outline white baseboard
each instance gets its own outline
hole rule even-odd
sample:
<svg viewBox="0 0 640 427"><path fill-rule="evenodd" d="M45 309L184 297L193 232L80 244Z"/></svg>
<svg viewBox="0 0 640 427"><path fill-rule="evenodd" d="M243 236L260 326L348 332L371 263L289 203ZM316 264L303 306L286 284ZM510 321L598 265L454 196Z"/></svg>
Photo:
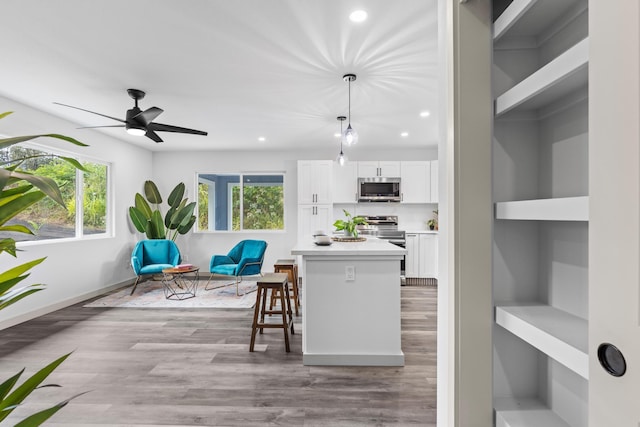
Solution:
<svg viewBox="0 0 640 427"><path fill-rule="evenodd" d="M127 280L100 288L62 301L21 314L6 320L0 321L0 330L5 329L52 312L78 303L95 297L116 289L132 284L135 278L132 278Z"/></svg>
<svg viewBox="0 0 640 427"><path fill-rule="evenodd" d="M404 355L401 351L399 354L317 354L303 353L303 365L338 366L404 366Z"/></svg>

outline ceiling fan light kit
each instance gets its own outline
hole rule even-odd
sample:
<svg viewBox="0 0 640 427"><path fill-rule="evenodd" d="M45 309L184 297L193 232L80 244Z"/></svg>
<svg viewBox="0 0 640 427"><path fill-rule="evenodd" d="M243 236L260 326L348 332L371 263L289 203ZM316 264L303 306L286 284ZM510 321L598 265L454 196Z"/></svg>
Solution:
<svg viewBox="0 0 640 427"><path fill-rule="evenodd" d="M89 126L84 128L124 127L127 133L133 135L140 136L144 135L158 143L164 142L156 132L167 132L182 133L200 135L207 135L207 132L152 122L165 110L157 107L152 107L143 111L138 107L138 100L145 98L145 92L138 89L128 89L127 92L132 99L134 99L135 104L133 108L127 110L125 120L70 105L54 102L54 104L60 105L94 114L121 122L122 125Z"/></svg>
<svg viewBox="0 0 640 427"><path fill-rule="evenodd" d="M358 134L355 129L352 128L350 121L351 114L350 113L350 107L351 101L350 88L351 82L356 80L357 76L351 72L347 74L343 75L343 80L348 82L348 124L347 128L344 132L342 138L343 142L349 146L358 143Z"/></svg>

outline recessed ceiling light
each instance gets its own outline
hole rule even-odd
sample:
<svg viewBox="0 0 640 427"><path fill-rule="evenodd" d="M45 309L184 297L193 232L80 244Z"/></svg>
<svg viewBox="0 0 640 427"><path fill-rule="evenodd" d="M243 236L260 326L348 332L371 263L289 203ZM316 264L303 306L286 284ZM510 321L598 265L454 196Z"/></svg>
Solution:
<svg viewBox="0 0 640 427"><path fill-rule="evenodd" d="M365 21L367 18L367 12L363 10L357 10L353 12L349 15L349 19L353 22L359 23Z"/></svg>
<svg viewBox="0 0 640 427"><path fill-rule="evenodd" d="M409 133L407 132L402 132L400 135L403 137L408 137Z"/></svg>
<svg viewBox="0 0 640 427"><path fill-rule="evenodd" d="M264 137L260 137L259 136L258 141L262 142L266 141L266 138Z"/></svg>
<svg viewBox="0 0 640 427"><path fill-rule="evenodd" d="M423 111L421 112L420 113L420 117L426 117L430 116L430 112L428 111Z"/></svg>

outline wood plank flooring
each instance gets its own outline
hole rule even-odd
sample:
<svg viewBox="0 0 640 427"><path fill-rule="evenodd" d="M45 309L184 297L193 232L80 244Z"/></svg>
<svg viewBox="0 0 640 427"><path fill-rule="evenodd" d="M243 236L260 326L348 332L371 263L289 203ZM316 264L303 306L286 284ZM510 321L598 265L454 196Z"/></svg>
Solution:
<svg viewBox="0 0 640 427"><path fill-rule="evenodd" d="M285 353L282 330L268 330L256 339L256 352L248 352L253 310L225 309L174 309L86 308L78 304L4 330L0 332L0 383L26 366L28 375L68 352L74 352L50 377L48 382L59 384L63 387L38 389L2 425L13 425L24 416L83 391L91 391L77 398L50 419L47 426L136 427L165 426L436 426L436 310L437 288L432 286L404 286L402 290L402 348L405 354L405 367L319 367L302 365L300 316L291 343L291 353Z"/></svg>

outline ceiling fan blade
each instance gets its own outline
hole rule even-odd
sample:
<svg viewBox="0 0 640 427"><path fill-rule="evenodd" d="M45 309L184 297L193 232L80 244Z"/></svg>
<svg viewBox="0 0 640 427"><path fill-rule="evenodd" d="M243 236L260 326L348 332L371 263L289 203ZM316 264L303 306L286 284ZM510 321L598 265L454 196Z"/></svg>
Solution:
<svg viewBox="0 0 640 427"><path fill-rule="evenodd" d="M147 129L155 131L171 132L180 133L192 134L201 135L208 135L207 132L175 126L157 123L150 123L147 128Z"/></svg>
<svg viewBox="0 0 640 427"><path fill-rule="evenodd" d="M156 107L152 107L132 117L132 119L139 120L143 122L146 126L150 123L164 111L163 109Z"/></svg>
<svg viewBox="0 0 640 427"><path fill-rule="evenodd" d="M152 130L148 128L146 132L145 136L151 139L157 143L163 142L159 135L158 135Z"/></svg>
<svg viewBox="0 0 640 427"><path fill-rule="evenodd" d="M122 128L126 126L124 125L104 125L102 126L87 126L76 128L79 129L83 129L100 128L106 128L117 127Z"/></svg>
<svg viewBox="0 0 640 427"><path fill-rule="evenodd" d="M99 113L81 108L69 105L56 102L52 102L55 104L75 109L87 112L115 120L124 123L126 121L119 118L114 117Z"/></svg>

